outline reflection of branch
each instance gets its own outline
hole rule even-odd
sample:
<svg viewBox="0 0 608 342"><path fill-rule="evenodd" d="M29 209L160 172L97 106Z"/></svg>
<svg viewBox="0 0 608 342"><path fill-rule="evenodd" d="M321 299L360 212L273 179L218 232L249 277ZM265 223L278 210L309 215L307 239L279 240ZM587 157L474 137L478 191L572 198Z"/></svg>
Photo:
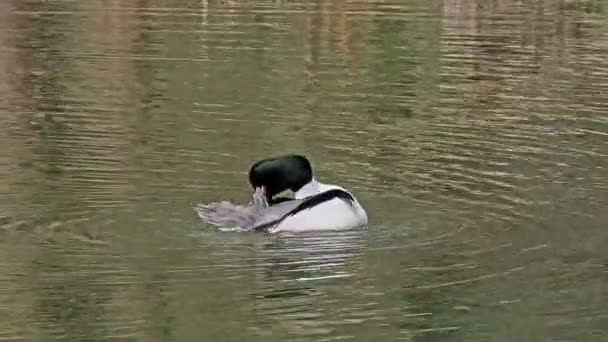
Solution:
<svg viewBox="0 0 608 342"><path fill-rule="evenodd" d="M201 39L201 47L203 54L205 58L208 57L207 48L208 41L206 44L205 42L205 38L207 30L209 29L207 23L208 25L208 18L209 4L208 0L202 0L200 1L201 7L201 25L202 27L200 39Z"/></svg>
<svg viewBox="0 0 608 342"><path fill-rule="evenodd" d="M201 25L206 27L208 15L208 0L201 0Z"/></svg>

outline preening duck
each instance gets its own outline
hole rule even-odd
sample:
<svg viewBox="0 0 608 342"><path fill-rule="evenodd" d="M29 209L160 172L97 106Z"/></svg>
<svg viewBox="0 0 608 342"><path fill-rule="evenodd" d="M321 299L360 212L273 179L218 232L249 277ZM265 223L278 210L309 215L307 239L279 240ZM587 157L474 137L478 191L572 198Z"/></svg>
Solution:
<svg viewBox="0 0 608 342"><path fill-rule="evenodd" d="M367 224L368 220L367 214L353 194L340 186L321 183L314 178L312 168L308 159L301 155L294 154L261 160L252 165L249 172L249 180L252 187L257 191L262 191L269 205L255 222L253 229L268 231L272 233L285 231L294 232L314 230L334 230L355 228ZM289 189L293 194L292 198L283 197L279 195Z"/></svg>

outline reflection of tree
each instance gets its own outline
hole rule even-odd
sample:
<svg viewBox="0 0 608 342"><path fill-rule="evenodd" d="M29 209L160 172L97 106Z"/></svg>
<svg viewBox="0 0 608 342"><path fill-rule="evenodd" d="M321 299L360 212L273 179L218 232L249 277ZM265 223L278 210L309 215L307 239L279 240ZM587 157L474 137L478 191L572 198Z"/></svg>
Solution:
<svg viewBox="0 0 608 342"><path fill-rule="evenodd" d="M113 196L130 190L127 170L132 165L131 132L136 115L125 115L123 108L138 109L138 82L134 74L132 61L119 56L133 55L133 31L131 25L132 20L121 20L103 7L91 8L95 3L88 2L85 8L95 15L86 15L87 11L80 11L81 2L72 7L64 2L29 3L23 4L21 10L31 13L48 11L53 14L36 16L32 14L23 15L17 25L35 28L17 42L23 58L25 72L20 80L22 97L31 109L31 115L21 122L23 130L33 137L32 149L35 156L31 162L36 170L40 171L38 179L42 186L38 194L39 200L47 202L43 197L55 191L71 188L76 192L71 197L62 199L82 204L82 199L97 196L96 201L112 200L106 197L109 191ZM69 34L75 25L80 35ZM96 181L100 176L108 180L102 184ZM104 58L104 63L96 65L100 58Z"/></svg>
<svg viewBox="0 0 608 342"><path fill-rule="evenodd" d="M17 60L18 58L15 52L8 49L4 51L0 51L0 123L0 127L13 127L17 116L10 113L17 107L15 103L13 94L18 85L10 71L15 71L18 66ZM17 176L16 166L19 162L18 156L24 156L27 152L20 143L9 134L1 134L0 143L4 146L0 153L0 193L5 194L9 194ZM11 37L8 33L12 27L13 23L11 16L9 14L12 9L12 3L9 1L4 1L0 3L0 47L10 46L10 41ZM15 174L15 178L10 176Z"/></svg>
<svg viewBox="0 0 608 342"><path fill-rule="evenodd" d="M93 224L68 225L70 217L83 215L93 222L103 216L99 207L105 203L114 205L132 190L130 171L133 167L132 132L138 121L141 95L146 92L140 85L132 57L140 53L136 48L139 21L131 10L118 17L115 13L129 4L121 1L89 2L84 3L48 2L16 2L15 7L22 12L1 23L10 22L19 38L8 41L9 51L15 51L19 66L11 70L12 105L23 114L10 117L12 125L2 125L2 129L9 129L7 136L14 139L13 148L29 152L13 154L17 161L5 164L21 167L26 170L25 174L15 172L9 179L18 179L21 198L14 206L17 212L24 211L29 223L20 226L43 239L66 239L69 231L84 238L95 238L95 228ZM32 302L30 316L35 317L43 334L62 334L73 340L98 340L107 333L99 322L107 319L106 307L113 295L113 287L94 285L104 283L104 276L71 269L71 262L34 242L30 242L37 255L32 265L26 266L28 273L41 275L32 279L33 299L25 296L14 304ZM6 61L4 53L0 53L0 66ZM12 12L0 8L0 17Z"/></svg>
<svg viewBox="0 0 608 342"><path fill-rule="evenodd" d="M530 254L520 252L522 245L551 244L558 259L589 257L594 238L584 239L585 243L575 243L568 236L580 234L581 220L590 229L588 237L601 235L595 227L604 215L597 202L602 202L597 186L598 173L580 166L565 172L564 165L597 164L598 139L591 134L574 138L574 131L590 129L598 112L594 104L604 94L597 89L601 78L590 70L605 70L608 65L595 57L604 47L599 46L605 36L600 27L606 28L605 21L587 12L588 7L548 1L524 2L523 9L508 2L487 3L483 6L469 6L460 1L444 1L442 44L446 50L445 72L449 74L449 88L443 93L442 110L445 114L437 123L446 139L433 141L440 168L450 172L436 173L433 179L453 188L448 191L433 190L435 201L464 200L451 206L487 207L481 215L471 213L472 227L482 227L492 240L486 242L477 230L468 228L459 235L461 239L470 239L476 245L506 245L505 249L512 252L509 258L504 259L505 252L463 257L459 259L475 268L465 271L430 274L426 280L431 286L413 286L405 290L410 301L423 303L423 309L434 313L433 318L423 322L422 326L430 328L443 320L465 327L459 334L474 340L487 335L496 336L495 331L510 330L514 340L568 336L556 330L545 330L546 319L531 314L541 308L552 311L561 296L555 288L556 277L525 270L517 267L536 262ZM518 305L497 304L496 297L518 298ZM443 260L419 261L430 266L444 267ZM565 215L565 211L584 212L587 219ZM455 284L433 287L433 283L448 283L453 279ZM592 330L597 323L580 321ZM553 288L541 294L538 285ZM458 284L469 276L475 281ZM504 320L510 320L509 328L503 328ZM463 307L461 314L453 307ZM551 225L549 234L544 225ZM450 255L447 260L459 260Z"/></svg>
<svg viewBox="0 0 608 342"><path fill-rule="evenodd" d="M522 11L508 2L502 2L489 6L448 8L450 3L461 4L457 1L445 2L445 45L450 53L459 56L471 56L470 64L455 60L450 63L451 81L455 84L445 96L448 100L463 98L461 102L446 102L443 106L459 119L454 121L461 134L470 136L470 142L461 141L463 148L470 150L471 156L479 160L476 167L488 168L493 164L503 163L509 158L510 169L492 166L492 170L500 172L512 172L537 173L535 164L546 162L542 158L561 155L572 147L563 144L558 132L564 129L586 128L588 124L581 117L580 108L586 106L602 95L589 85L595 83L595 77L591 76L591 64L586 59L596 54L598 41L602 41L600 31L592 29L593 15L586 13L589 6L574 6L569 2L524 2L525 15L515 15L512 11ZM513 24L506 29L501 18L513 18ZM580 25L584 26L584 35L579 33ZM516 158L521 152L528 158ZM512 152L505 151L503 146L509 146ZM471 18L476 18L475 26L471 25ZM579 119L575 125L573 120L575 116ZM521 165L521 169L512 167L517 164ZM596 143L589 141L589 148ZM509 196L510 190L503 194ZM542 155L531 152L539 151Z"/></svg>

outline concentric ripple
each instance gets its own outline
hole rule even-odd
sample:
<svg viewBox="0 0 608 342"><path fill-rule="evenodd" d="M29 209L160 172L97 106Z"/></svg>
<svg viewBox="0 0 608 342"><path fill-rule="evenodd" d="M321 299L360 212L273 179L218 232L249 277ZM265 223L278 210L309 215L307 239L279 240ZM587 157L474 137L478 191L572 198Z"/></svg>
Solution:
<svg viewBox="0 0 608 342"><path fill-rule="evenodd" d="M0 291L0 341L266 341L486 341L606 341L606 255L608 188L608 28L606 1L379 1L273 1L159 0L128 1L0 0ZM191 204L221 201L246 202L251 194L245 173L254 160L293 151L310 155L320 181L340 184L353 191L371 216L369 228L350 231L272 236L247 232L219 231L200 222L191 210Z"/></svg>

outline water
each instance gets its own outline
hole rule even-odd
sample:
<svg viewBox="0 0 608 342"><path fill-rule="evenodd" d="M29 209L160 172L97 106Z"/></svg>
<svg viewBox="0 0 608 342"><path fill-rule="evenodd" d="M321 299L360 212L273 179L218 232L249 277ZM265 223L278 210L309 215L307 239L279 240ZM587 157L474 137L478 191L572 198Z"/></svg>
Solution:
<svg viewBox="0 0 608 342"><path fill-rule="evenodd" d="M608 205L608 1L502 1L214 1L210 0L76 1L0 1L0 211L0 340L5 341L510 341L606 341ZM282 237L218 231L199 222L191 209L191 203L249 199L246 171L254 160L288 152L304 153L312 158L319 180L343 185L355 193L370 214L369 230Z"/></svg>

